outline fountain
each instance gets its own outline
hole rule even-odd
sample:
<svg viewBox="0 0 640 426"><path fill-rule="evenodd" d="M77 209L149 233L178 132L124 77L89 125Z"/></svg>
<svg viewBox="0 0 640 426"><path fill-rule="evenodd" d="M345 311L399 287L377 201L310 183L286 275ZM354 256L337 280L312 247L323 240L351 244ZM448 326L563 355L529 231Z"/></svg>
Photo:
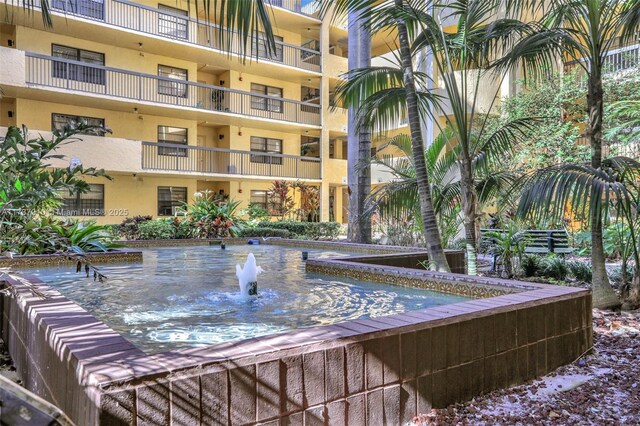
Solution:
<svg viewBox="0 0 640 426"><path fill-rule="evenodd" d="M236 275L239 281L240 291L243 296L257 296L257 275L263 272L263 269L256 264L256 260L253 253L249 253L243 268L238 264L236 264Z"/></svg>

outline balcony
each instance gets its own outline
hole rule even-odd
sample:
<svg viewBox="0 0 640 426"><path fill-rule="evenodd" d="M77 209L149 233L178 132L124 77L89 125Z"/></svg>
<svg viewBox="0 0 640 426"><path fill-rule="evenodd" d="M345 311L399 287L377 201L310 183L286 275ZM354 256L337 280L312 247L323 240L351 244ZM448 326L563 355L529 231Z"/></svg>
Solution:
<svg viewBox="0 0 640 426"><path fill-rule="evenodd" d="M321 179L321 162L318 158L225 149L160 143L142 142L142 170L211 174L216 175L232 175L295 179Z"/></svg>
<svg viewBox="0 0 640 426"><path fill-rule="evenodd" d="M190 108L224 115L248 117L314 126L319 126L321 122L320 105L252 93L199 83L118 69L30 53L26 53L26 85L31 86L39 86L61 89L67 92L93 95L130 101L184 108Z"/></svg>
<svg viewBox="0 0 640 426"><path fill-rule="evenodd" d="M602 61L603 67L603 71L606 73L621 73L640 67L640 43L636 43L630 45L618 47L607 52ZM584 59L580 59L582 60L565 62L565 70L570 70L579 64L577 62L584 62Z"/></svg>
<svg viewBox="0 0 640 426"><path fill-rule="evenodd" d="M220 27L206 22L166 10L161 10L125 0L53 0L50 4L52 10L59 11L71 16L102 22L112 26L207 48L225 54L229 52L239 56L243 50L239 37L225 38L224 43L219 38ZM247 56L268 62L281 64L313 72L321 72L321 55L318 50L289 44L282 42L276 42L276 50L268 55L263 42L254 38ZM300 1L274 0L272 5L288 9L300 9Z"/></svg>

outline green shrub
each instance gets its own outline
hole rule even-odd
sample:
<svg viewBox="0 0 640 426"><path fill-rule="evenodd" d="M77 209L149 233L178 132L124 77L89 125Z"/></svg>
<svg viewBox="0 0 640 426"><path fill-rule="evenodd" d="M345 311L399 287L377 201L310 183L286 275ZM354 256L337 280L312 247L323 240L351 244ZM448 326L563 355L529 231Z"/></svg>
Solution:
<svg viewBox="0 0 640 426"><path fill-rule="evenodd" d="M140 223L139 228L139 233L140 239L147 240L170 239L174 238L175 232L173 225L170 221L163 219L157 219Z"/></svg>
<svg viewBox="0 0 640 426"><path fill-rule="evenodd" d="M130 218L128 217L123 220L119 226L119 232L122 238L128 240L134 240L140 238L140 233L139 226L143 223L152 220L152 216L148 215L142 216L143 215L138 215Z"/></svg>
<svg viewBox="0 0 640 426"><path fill-rule="evenodd" d="M522 257L520 266L525 277L532 277L538 275L542 272L541 267L542 260L539 255L527 254Z"/></svg>
<svg viewBox="0 0 640 426"><path fill-rule="evenodd" d="M259 226L254 228L248 228L242 229L239 233L238 237L270 237L291 238L292 236L291 232L285 229L276 229L278 228L263 227Z"/></svg>
<svg viewBox="0 0 640 426"><path fill-rule="evenodd" d="M592 283L592 265L586 262L576 261L571 261L573 262L568 262L568 266L571 274L579 281L587 283Z"/></svg>
<svg viewBox="0 0 640 426"><path fill-rule="evenodd" d="M309 222L287 221L277 221L275 222L261 222L256 226L261 228L282 229L290 232L292 238L321 239L333 239L338 236L341 228L339 223L335 222Z"/></svg>
<svg viewBox="0 0 640 426"><path fill-rule="evenodd" d="M259 204L254 203L250 203L247 209L245 209L244 214L248 215L250 220L261 221L265 221L270 217L270 213L264 208Z"/></svg>
<svg viewBox="0 0 640 426"><path fill-rule="evenodd" d="M555 279L560 281L564 281L569 273L569 268L565 260L555 255L544 257L541 264L542 268L542 272L544 276Z"/></svg>

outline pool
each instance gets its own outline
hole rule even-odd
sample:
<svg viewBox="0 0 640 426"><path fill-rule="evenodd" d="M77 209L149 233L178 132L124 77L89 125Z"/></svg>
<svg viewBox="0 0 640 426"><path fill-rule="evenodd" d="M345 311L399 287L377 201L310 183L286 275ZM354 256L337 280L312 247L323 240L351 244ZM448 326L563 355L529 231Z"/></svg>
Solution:
<svg viewBox="0 0 640 426"><path fill-rule="evenodd" d="M147 353L154 353L176 348L200 346L256 337L290 330L330 324L361 318L372 318L465 301L472 298L426 290L317 274L306 273L301 251L308 251L310 259L343 257L350 254L345 252L263 245L228 245L225 251L216 246L143 248L143 263L109 264L98 268L109 278L103 283L95 282L67 266L31 268L22 271L37 276L50 286L77 303ZM243 264L250 252L254 253L258 264L266 271L259 276L257 297L245 298L240 295L235 270L235 264Z"/></svg>

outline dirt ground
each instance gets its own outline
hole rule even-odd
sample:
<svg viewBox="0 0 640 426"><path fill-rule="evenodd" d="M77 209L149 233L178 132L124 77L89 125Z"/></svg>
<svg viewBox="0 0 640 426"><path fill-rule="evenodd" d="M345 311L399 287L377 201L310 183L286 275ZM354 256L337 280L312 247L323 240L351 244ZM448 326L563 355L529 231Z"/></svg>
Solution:
<svg viewBox="0 0 640 426"><path fill-rule="evenodd" d="M417 425L640 425L640 311L618 313L594 310L594 349L593 353L538 380L519 386L494 392L474 399L465 403L452 405L446 409L433 410L418 417L413 421Z"/></svg>

